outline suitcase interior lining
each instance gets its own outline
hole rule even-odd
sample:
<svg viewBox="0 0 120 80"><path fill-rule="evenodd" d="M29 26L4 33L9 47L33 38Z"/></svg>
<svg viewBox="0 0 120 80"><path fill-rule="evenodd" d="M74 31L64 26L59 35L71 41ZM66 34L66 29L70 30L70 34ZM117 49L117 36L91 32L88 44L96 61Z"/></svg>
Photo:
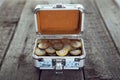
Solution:
<svg viewBox="0 0 120 80"><path fill-rule="evenodd" d="M81 26L82 13L78 10L40 10L42 11L38 11L37 14L37 20L38 32L42 34L78 34L80 32L81 28L80 26Z"/></svg>

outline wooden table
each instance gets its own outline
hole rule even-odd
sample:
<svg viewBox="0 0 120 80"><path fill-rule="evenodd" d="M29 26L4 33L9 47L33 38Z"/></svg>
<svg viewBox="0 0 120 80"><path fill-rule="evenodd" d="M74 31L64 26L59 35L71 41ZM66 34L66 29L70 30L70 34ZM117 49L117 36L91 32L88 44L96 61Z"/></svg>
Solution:
<svg viewBox="0 0 120 80"><path fill-rule="evenodd" d="M45 80L83 80L82 75L81 77L82 71L65 71L65 73L60 75L55 75L53 71L43 71L41 75L43 77L38 77L40 76L39 71L34 68L33 60L31 55L33 50L34 43L36 36L35 29L33 12L35 5L40 4L56 3L58 0L28 0L4 0L0 7L0 80L40 80L38 79ZM86 12L85 19L85 30L83 35L85 44L86 53L87 53L85 65L85 74L86 80L120 80L120 5L119 0L68 0L67 0L62 3L69 3L73 4L76 3L80 3L84 5L85 7L85 14Z"/></svg>

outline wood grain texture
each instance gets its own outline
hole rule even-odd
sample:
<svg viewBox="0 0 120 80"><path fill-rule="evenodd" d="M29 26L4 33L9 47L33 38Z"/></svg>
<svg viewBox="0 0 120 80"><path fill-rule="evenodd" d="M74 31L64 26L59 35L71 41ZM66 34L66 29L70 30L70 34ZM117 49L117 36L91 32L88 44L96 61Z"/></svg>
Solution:
<svg viewBox="0 0 120 80"><path fill-rule="evenodd" d="M89 0L91 1L85 0L83 1L85 2L81 2L85 7L85 8L88 13L87 15L86 13L85 20L85 29L84 36L86 52L87 53L86 60L86 65L85 70L86 76L88 80L119 80L120 78L119 72L120 70L119 66L120 64L120 58L118 54L118 50L117 52L116 47L114 44L113 40L112 40L110 35L107 29L106 30L106 26L102 20L103 20L98 11L96 7L95 3L92 3L95 1ZM110 1L108 1L107 4L109 4L108 2ZM105 5L104 8L106 7ZM104 1L103 2L104 4Z"/></svg>
<svg viewBox="0 0 120 80"><path fill-rule="evenodd" d="M87 80L120 80L120 67L119 69L120 62L120 58L118 54L118 50L116 50L116 46L111 38L111 34L110 33L106 27L106 25L103 21L103 19L100 15L99 11L98 11L94 2L95 1L89 0L75 0L75 2L72 0L70 3L80 3L84 5L87 13L86 12L85 19L85 30L84 35L85 47L87 55L86 57L85 72ZM8 51L0 71L0 79L5 80L38 80L39 78L39 71L37 71L34 67L32 56L31 56L34 44L33 44L35 40L36 36L35 35L35 29L33 11L35 5L40 4L46 4L50 3L50 0L49 1L45 0L34 0L36 1L31 0L27 0L27 2L22 13L19 23L17 27L16 32L10 45L10 47ZM53 71L44 71L43 70L41 79L44 80L80 80L81 76L80 77L81 73L78 71L66 71L64 75L60 75L56 76ZM104 4L104 1L102 0L103 2ZM17 19L16 16L15 19Z"/></svg>
<svg viewBox="0 0 120 80"><path fill-rule="evenodd" d="M4 0L0 0L0 6L1 8L1 4L5 1Z"/></svg>
<svg viewBox="0 0 120 80"><path fill-rule="evenodd" d="M55 71L53 70L46 70L42 71L42 72L40 80L83 80L83 75L81 70L66 70L62 72L64 73L60 74L55 74Z"/></svg>
<svg viewBox="0 0 120 80"><path fill-rule="evenodd" d="M11 41L14 33L15 31L16 24L12 24L8 23L4 24L5 23L0 23L0 68L1 66L3 61L6 54L7 50L9 47ZM3 37L3 35L4 35L4 36Z"/></svg>
<svg viewBox="0 0 120 80"><path fill-rule="evenodd" d="M37 72L34 68L33 65L32 57L31 56L33 45L33 43L35 35L34 35L35 33L33 27L34 29L33 23L34 23L32 10L30 6L32 5L31 3L27 2L25 6L21 15L21 18L17 27L16 32L14 36L9 49L6 56L0 72L0 79L5 80L37 80L39 74Z"/></svg>
<svg viewBox="0 0 120 80"><path fill-rule="evenodd" d="M102 17L105 24L106 24L107 28L109 31L111 35L111 36L113 39L116 46L120 53L120 34L119 36L120 32L120 8L118 8L112 0L108 0L104 1L102 0L100 1L96 0L96 3L99 11ZM109 5L108 3L109 1Z"/></svg>
<svg viewBox="0 0 120 80"><path fill-rule="evenodd" d="M79 2L79 0L35 0L37 1L48 2L46 3L53 4L59 3L68 4L74 4Z"/></svg>
<svg viewBox="0 0 120 80"><path fill-rule="evenodd" d="M14 22L18 21L23 7L24 7L25 1L26 0L21 0L19 1L15 0L11 1L9 0L5 0L1 6L3 7L0 7L0 23L1 21L4 22L2 21L6 22L10 21L8 22Z"/></svg>
<svg viewBox="0 0 120 80"><path fill-rule="evenodd" d="M115 0L115 1L120 8L120 0Z"/></svg>
<svg viewBox="0 0 120 80"><path fill-rule="evenodd" d="M9 0L5 0L7 1L4 1L0 8L0 68L2 64L2 60L3 61L6 54L7 50L9 47L11 41L14 35L15 30L18 22L18 17L19 18L24 5L25 0L24 2L24 0L19 1L13 0L13 2L10 2ZM14 20L16 16L17 19L15 20Z"/></svg>
<svg viewBox="0 0 120 80"><path fill-rule="evenodd" d="M43 2L36 1L36 2L32 0L27 0L27 1L21 15L20 20L17 27L16 32L14 35L14 36L9 49L6 56L2 66L1 68L0 75L0 79L5 80L38 80L39 78L39 71L37 71L34 67L33 60L31 55L32 55L33 46L34 46L33 44L35 40L35 34L34 17L33 12L34 8L38 3L42 3Z"/></svg>

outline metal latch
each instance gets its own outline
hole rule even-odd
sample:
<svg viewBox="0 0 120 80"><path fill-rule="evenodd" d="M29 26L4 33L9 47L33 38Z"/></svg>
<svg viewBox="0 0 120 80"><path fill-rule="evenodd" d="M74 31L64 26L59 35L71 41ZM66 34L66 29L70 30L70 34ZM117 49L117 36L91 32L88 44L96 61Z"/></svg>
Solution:
<svg viewBox="0 0 120 80"><path fill-rule="evenodd" d="M55 70L60 70L64 69L65 63L65 59L53 59L52 62L52 64Z"/></svg>

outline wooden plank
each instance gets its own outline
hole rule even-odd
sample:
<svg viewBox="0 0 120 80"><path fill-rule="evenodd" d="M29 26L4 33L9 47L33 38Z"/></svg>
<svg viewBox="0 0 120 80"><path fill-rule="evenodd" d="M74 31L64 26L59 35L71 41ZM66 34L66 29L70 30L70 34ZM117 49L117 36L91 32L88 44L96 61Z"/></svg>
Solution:
<svg viewBox="0 0 120 80"><path fill-rule="evenodd" d="M3 3L3 0L0 0L0 6L1 8L1 4Z"/></svg>
<svg viewBox="0 0 120 80"><path fill-rule="evenodd" d="M66 70L62 72L64 73L60 74L56 74L54 70L46 70L42 71L42 72L40 80L83 80L83 75L81 70Z"/></svg>
<svg viewBox="0 0 120 80"><path fill-rule="evenodd" d="M119 80L120 78L120 71L119 73L120 69L119 67L120 63L120 58L118 54L118 51L116 50L116 46L115 46L107 29L106 30L106 26L102 20L102 19L95 5L96 4L91 2L93 1L89 0L83 0L79 3L81 3L85 6L86 12L89 14L86 14L85 19L85 29L84 36L86 52L87 53L86 60L85 73L88 80ZM103 9L104 8L106 7L104 3L104 5ZM106 1L108 5L109 4L108 1ZM109 13L107 14L106 15L106 16L110 14ZM105 2L101 3L102 4ZM102 0L98 0L100 1Z"/></svg>
<svg viewBox="0 0 120 80"><path fill-rule="evenodd" d="M120 30L120 26L119 28L120 22L120 10L115 4L112 0L104 1L103 0L99 1L96 0L96 3L99 10L103 19L105 24L106 24L107 28L109 31L113 39L116 46L120 53L120 36L119 38ZM109 5L108 3L109 1Z"/></svg>
<svg viewBox="0 0 120 80"><path fill-rule="evenodd" d="M115 0L115 1L120 8L120 0Z"/></svg>
<svg viewBox="0 0 120 80"><path fill-rule="evenodd" d="M0 22L4 22L2 21L6 22L10 21L8 22L15 22L19 20L19 17L21 13L21 11L25 3L25 0L21 0L19 1L15 0L11 1L9 0L5 0L1 6L0 9ZM16 6L16 7L15 8L15 6Z"/></svg>
<svg viewBox="0 0 120 80"><path fill-rule="evenodd" d="M18 22L18 19L20 16L22 9L24 5L25 0L24 2L23 0L19 1L13 0L13 2L11 2L8 0L4 1L4 2L0 8L0 12L1 10L0 15L0 68L1 66L3 61L6 54L7 50L9 47L9 45L14 35L15 30ZM16 21L14 21L12 19L14 18L15 15L17 19ZM11 19L11 20L7 20L9 19L7 18ZM2 14L5 13L7 14ZM16 3L13 3L14 2ZM7 4L9 5L6 5Z"/></svg>
<svg viewBox="0 0 120 80"><path fill-rule="evenodd" d="M33 48L34 45L33 44L35 40L35 30L34 21L33 10L35 6L38 3L34 3L34 1L32 0L28 0L25 6L21 15L21 17L19 23L17 27L16 32L14 36L9 49L6 56L2 66L1 68L0 75L0 79L5 80L38 80L39 75L37 70L34 68L32 56L31 57Z"/></svg>
<svg viewBox="0 0 120 80"><path fill-rule="evenodd" d="M9 45L12 39L13 35L15 31L16 24L12 24L8 23L4 24L5 23L0 23L0 68L1 66L3 61L6 54L7 50L9 47ZM4 35L4 36L3 37L3 35Z"/></svg>
<svg viewBox="0 0 120 80"><path fill-rule="evenodd" d="M66 4L74 4L79 2L79 0L40 0L38 1L43 1L48 3L51 4L61 3Z"/></svg>

